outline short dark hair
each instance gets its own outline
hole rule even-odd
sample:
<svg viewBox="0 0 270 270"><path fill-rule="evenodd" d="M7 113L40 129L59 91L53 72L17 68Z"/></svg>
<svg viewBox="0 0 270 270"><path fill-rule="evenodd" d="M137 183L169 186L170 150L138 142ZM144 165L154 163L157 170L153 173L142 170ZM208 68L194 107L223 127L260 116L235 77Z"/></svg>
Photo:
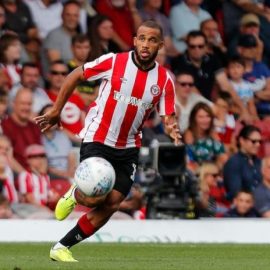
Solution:
<svg viewBox="0 0 270 270"><path fill-rule="evenodd" d="M190 39L193 38L202 37L204 40L206 44L207 40L207 39L203 32L199 30L194 30L190 31L187 35L186 42L188 44Z"/></svg>
<svg viewBox="0 0 270 270"><path fill-rule="evenodd" d="M66 1L63 5L63 9L65 9L66 6L73 4L79 7L80 8L81 7L78 1L74 0L70 0Z"/></svg>
<svg viewBox="0 0 270 270"><path fill-rule="evenodd" d="M236 194L234 198L235 198L241 194L242 193L244 193L249 194L254 200L254 195L251 189L244 188L240 190L236 193Z"/></svg>
<svg viewBox="0 0 270 270"><path fill-rule="evenodd" d="M143 22L140 26L144 26L150 28L156 29L159 30L160 34L160 37L163 41L163 30L160 24L158 23L154 20L147 20Z"/></svg>
<svg viewBox="0 0 270 270"><path fill-rule="evenodd" d="M47 103L49 104L44 105L41 109L38 114L40 116L44 114L46 110L47 109L53 107L53 104L51 103Z"/></svg>
<svg viewBox="0 0 270 270"><path fill-rule="evenodd" d="M218 93L217 98L217 99L219 98L223 100L228 104L231 105L232 103L232 97L230 93L225 91L220 90Z"/></svg>
<svg viewBox="0 0 270 270"><path fill-rule="evenodd" d="M261 135L261 130L257 127L253 125L245 125L240 131L237 137L237 147L240 149L241 148L240 141L241 138L246 139L248 139L251 133L255 132L259 132Z"/></svg>
<svg viewBox="0 0 270 270"><path fill-rule="evenodd" d="M234 56L232 56L232 57L228 59L227 64L227 66L228 68L230 64L234 64L237 63L243 66L244 67L245 67L245 63L243 59L238 55Z"/></svg>
<svg viewBox="0 0 270 270"><path fill-rule="evenodd" d="M194 80L194 75L191 71L187 70L183 70L179 71L175 73L175 77L178 77L184 75L188 75L192 77Z"/></svg>
<svg viewBox="0 0 270 270"><path fill-rule="evenodd" d="M90 45L90 41L87 35L83 34L76 34L78 35L73 36L71 42L72 46L73 46L77 43L82 43L86 41L89 42Z"/></svg>
<svg viewBox="0 0 270 270"><path fill-rule="evenodd" d="M61 64L67 66L65 62L62 60L54 60L56 61L52 61L50 64L50 66L57 64Z"/></svg>
<svg viewBox="0 0 270 270"><path fill-rule="evenodd" d="M27 69L27 67L39 69L39 67L37 66L38 65L32 62L25 62L24 64L23 62L22 69L22 74L24 71L26 67Z"/></svg>
<svg viewBox="0 0 270 270"><path fill-rule="evenodd" d="M247 139L251 133L256 132L262 133L261 132L261 130L257 127L253 125L245 125L240 131L238 137L238 138L242 138Z"/></svg>

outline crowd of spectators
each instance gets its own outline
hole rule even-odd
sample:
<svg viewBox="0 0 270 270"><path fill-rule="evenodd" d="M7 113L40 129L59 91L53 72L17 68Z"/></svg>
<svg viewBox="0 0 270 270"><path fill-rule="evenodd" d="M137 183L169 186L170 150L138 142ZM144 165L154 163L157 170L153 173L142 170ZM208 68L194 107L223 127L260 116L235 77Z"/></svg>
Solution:
<svg viewBox="0 0 270 270"><path fill-rule="evenodd" d="M47 111L55 101L66 75L84 62L93 60L106 53L127 51L133 49L133 37L139 24L146 19L156 20L163 28L165 46L158 52L157 61L169 70L175 82L176 102L176 113L186 151L186 167L192 174L197 176L198 188L195 207L199 217L270 217L270 211L270 146L270 42L270 1L266 0L139 0L0 0L0 218L35 218L42 217L53 218L53 210L58 199L70 186L78 161L78 151L80 144L78 134L83 126L87 111L98 94L99 81L80 83L66 104L61 115L62 129L55 127L43 134L33 121L34 117ZM121 206L119 218L145 218L146 199L140 186L140 179L146 177L138 174L137 183ZM162 124L154 111L143 128L144 137L143 146L149 147L154 140L170 140L164 135Z"/></svg>

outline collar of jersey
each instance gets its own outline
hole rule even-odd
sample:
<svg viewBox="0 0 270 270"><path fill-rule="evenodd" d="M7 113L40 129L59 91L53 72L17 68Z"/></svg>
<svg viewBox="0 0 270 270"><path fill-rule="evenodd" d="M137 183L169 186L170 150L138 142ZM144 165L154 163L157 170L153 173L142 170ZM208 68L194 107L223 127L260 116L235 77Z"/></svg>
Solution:
<svg viewBox="0 0 270 270"><path fill-rule="evenodd" d="M142 71L143 71L147 72L155 68L156 64L155 62L154 65L151 67L147 69L143 69L136 63L135 58L135 54L133 50L131 53L133 63L137 66L137 68L141 70Z"/></svg>

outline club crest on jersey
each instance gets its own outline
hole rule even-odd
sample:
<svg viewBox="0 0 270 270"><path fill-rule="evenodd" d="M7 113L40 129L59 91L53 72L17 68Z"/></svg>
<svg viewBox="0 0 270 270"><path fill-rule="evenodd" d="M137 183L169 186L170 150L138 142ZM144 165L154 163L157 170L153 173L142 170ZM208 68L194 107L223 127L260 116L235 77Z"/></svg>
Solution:
<svg viewBox="0 0 270 270"><path fill-rule="evenodd" d="M160 91L160 87L157 85L152 85L150 89L152 95L155 96L159 95Z"/></svg>

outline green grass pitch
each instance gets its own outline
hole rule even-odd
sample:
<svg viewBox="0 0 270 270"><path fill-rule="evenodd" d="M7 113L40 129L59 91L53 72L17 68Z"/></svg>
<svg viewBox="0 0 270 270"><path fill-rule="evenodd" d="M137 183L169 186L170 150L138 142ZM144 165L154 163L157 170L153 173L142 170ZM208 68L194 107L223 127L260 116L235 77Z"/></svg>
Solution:
<svg viewBox="0 0 270 270"><path fill-rule="evenodd" d="M77 263L64 263L54 262L49 259L48 254L51 244L49 243L0 243L0 270L37 270L62 269L66 270L70 269L75 270L100 270L104 269L113 270L197 270L270 270L270 245L249 245L227 244L123 244L119 243L109 244L94 244L88 243L84 244L80 244L72 248L73 256L80 261Z"/></svg>

